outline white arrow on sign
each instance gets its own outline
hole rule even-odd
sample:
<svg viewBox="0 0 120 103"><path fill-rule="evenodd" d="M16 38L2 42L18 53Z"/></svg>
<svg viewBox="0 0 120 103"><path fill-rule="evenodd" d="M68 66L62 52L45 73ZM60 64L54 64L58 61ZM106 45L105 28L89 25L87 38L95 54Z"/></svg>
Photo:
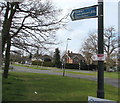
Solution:
<svg viewBox="0 0 120 103"><path fill-rule="evenodd" d="M70 16L73 21L75 17L74 16L74 11L72 11L70 15Z"/></svg>
<svg viewBox="0 0 120 103"><path fill-rule="evenodd" d="M72 10L71 14L70 15L71 19L73 20L71 21L83 19L93 18L97 17L97 5L93 5L95 6L86 7Z"/></svg>

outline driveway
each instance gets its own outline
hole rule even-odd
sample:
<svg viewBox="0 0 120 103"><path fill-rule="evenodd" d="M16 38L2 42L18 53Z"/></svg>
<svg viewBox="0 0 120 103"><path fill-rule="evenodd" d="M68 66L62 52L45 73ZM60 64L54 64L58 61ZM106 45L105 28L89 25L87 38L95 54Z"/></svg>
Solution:
<svg viewBox="0 0 120 103"><path fill-rule="evenodd" d="M63 75L63 73L62 72L58 72L55 70L56 71L50 70L45 70L35 69L31 69L27 67L25 67L13 66L14 70L13 68L13 71L20 72L26 72L37 73L41 73L55 75ZM97 77L93 76L89 76L77 74L67 73L65 73L65 76L76 78L82 79L86 79L94 81L97 81ZM109 84L115 87L119 87L118 84L118 79L106 78L104 78L105 83L108 84ZM88 71L80 71L83 72L90 72Z"/></svg>

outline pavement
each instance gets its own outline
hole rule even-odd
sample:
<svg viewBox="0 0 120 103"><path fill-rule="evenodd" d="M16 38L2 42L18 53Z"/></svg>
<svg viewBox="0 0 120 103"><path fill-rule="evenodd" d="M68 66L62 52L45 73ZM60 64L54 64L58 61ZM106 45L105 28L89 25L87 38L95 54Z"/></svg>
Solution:
<svg viewBox="0 0 120 103"><path fill-rule="evenodd" d="M30 67L25 67L13 66L14 69L11 71L22 72L26 72L37 73L41 73L55 75L63 75L63 73L62 72L58 72L56 71L60 71L60 69L53 69L55 70L47 68L48 70L33 69L28 68ZM66 76L74 78L82 79L86 79L94 81L97 81L97 77L93 76L89 76L77 74L67 73L65 73L65 77ZM118 85L118 79L106 78L104 78L105 85L106 84L108 84L118 88L120 88ZM82 72L86 73L90 73L93 71L84 71L80 70L79 72L81 72L84 73Z"/></svg>

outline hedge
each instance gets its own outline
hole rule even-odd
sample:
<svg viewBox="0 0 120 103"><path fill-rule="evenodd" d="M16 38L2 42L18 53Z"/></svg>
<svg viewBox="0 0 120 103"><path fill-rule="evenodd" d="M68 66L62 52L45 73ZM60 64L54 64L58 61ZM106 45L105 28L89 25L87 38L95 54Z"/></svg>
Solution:
<svg viewBox="0 0 120 103"><path fill-rule="evenodd" d="M32 65L36 65L48 67L55 67L55 63L51 62L42 62L38 61L34 61L33 60ZM80 66L80 70L97 70L97 65L93 64L89 65L87 65L84 63L83 62ZM67 69L74 69L79 70L79 64L73 64L65 63L63 66L64 67ZM62 65L61 63L60 68L62 68Z"/></svg>
<svg viewBox="0 0 120 103"><path fill-rule="evenodd" d="M53 62L44 62L36 61L32 61L32 65L36 65L48 67L54 67L55 66Z"/></svg>
<svg viewBox="0 0 120 103"><path fill-rule="evenodd" d="M97 65L90 64L92 65L81 64L80 66L80 70L97 70ZM66 69L75 69L79 70L79 64L72 64L66 63L65 66Z"/></svg>

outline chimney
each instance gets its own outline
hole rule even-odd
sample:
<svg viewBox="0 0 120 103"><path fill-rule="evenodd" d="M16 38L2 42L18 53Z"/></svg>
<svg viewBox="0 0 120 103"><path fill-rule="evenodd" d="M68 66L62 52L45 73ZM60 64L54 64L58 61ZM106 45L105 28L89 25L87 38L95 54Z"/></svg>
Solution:
<svg viewBox="0 0 120 103"><path fill-rule="evenodd" d="M70 53L69 49L68 51L68 55Z"/></svg>

